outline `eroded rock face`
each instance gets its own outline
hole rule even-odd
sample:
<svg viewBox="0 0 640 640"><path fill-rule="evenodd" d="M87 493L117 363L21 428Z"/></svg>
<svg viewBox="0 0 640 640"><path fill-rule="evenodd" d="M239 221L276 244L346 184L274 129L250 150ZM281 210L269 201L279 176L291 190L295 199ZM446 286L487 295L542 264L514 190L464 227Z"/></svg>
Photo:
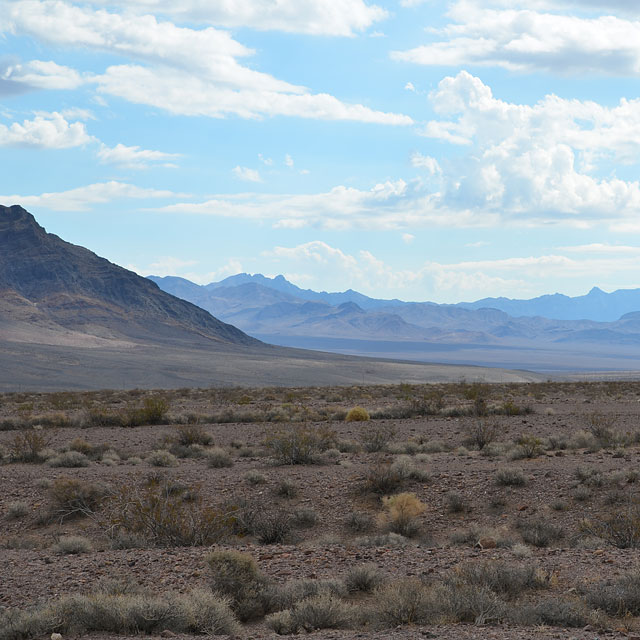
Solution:
<svg viewBox="0 0 640 640"><path fill-rule="evenodd" d="M10 207L0 206L0 290L2 294L0 314L15 314L15 299L21 299L26 304L35 304L47 319L67 328L91 327L91 332L95 333L95 325L123 335L168 340L175 338L182 340L191 336L224 343L245 345L257 342L236 328L220 321L194 305L161 291L155 283L132 272L116 265L86 249L66 242L42 228L31 214L17 204Z"/></svg>

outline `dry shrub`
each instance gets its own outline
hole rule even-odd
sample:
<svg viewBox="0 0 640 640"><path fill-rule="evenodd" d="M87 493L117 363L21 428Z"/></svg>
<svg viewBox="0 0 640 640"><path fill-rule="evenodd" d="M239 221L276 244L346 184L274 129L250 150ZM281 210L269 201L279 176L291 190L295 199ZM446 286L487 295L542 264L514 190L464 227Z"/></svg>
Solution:
<svg viewBox="0 0 640 640"><path fill-rule="evenodd" d="M204 506L200 492L195 488L173 486L162 477L151 477L141 488L128 484L123 484L115 491L108 504L108 513L105 522L109 536L115 537L124 533L139 536L147 540L150 544L164 547L209 545L220 541L230 533L234 520L234 510L222 510Z"/></svg>
<svg viewBox="0 0 640 640"><path fill-rule="evenodd" d="M390 424L376 424L363 426L359 429L358 438L364 450L370 453L384 451L395 436L395 427Z"/></svg>
<svg viewBox="0 0 640 640"><path fill-rule="evenodd" d="M382 587L374 592L374 601L368 612L374 625L383 628L394 628L401 625L418 625L435 623L439 621L442 609L439 599L440 594L436 591L428 588L415 578L405 578Z"/></svg>
<svg viewBox="0 0 640 640"><path fill-rule="evenodd" d="M53 467L76 468L87 467L89 464L89 460L86 455L77 451L67 451L58 454L52 457L47 460L47 465Z"/></svg>
<svg viewBox="0 0 640 640"><path fill-rule="evenodd" d="M214 447L205 453L207 464L211 468L224 468L233 466L233 461L229 453L220 447Z"/></svg>
<svg viewBox="0 0 640 640"><path fill-rule="evenodd" d="M293 426L277 431L267 436L264 443L271 452L277 464L285 465L312 464L318 462L318 455L322 449L322 438L318 431L305 426Z"/></svg>
<svg viewBox="0 0 640 640"><path fill-rule="evenodd" d="M466 428L466 433L465 444L473 445L480 450L482 450L489 444L494 441L500 431L500 427L496 422L483 419L478 419Z"/></svg>
<svg viewBox="0 0 640 640"><path fill-rule="evenodd" d="M91 483L68 477L63 477L55 480L48 491L50 504L48 518L61 522L65 520L77 517L94 515L110 492L105 485L97 483Z"/></svg>
<svg viewBox="0 0 640 640"><path fill-rule="evenodd" d="M41 636L54 632L73 634L84 634L95 631L123 634L152 633L158 634L164 630L178 633L227 634L236 635L240 629L226 600L204 590L196 590L183 594L165 594L158 596L141 593L114 593L97 592L87 595L70 595L27 611L10 610L0 611L0 640L19 640Z"/></svg>
<svg viewBox="0 0 640 640"><path fill-rule="evenodd" d="M36 463L42 461L41 453L49 446L50 438L40 429L33 428L29 429L24 429L14 436L12 440L9 444L9 454L11 460L17 462Z"/></svg>
<svg viewBox="0 0 640 640"><path fill-rule="evenodd" d="M179 465L178 459L169 451L162 449L152 451L145 460L151 465L155 467L173 467Z"/></svg>
<svg viewBox="0 0 640 640"><path fill-rule="evenodd" d="M347 422L364 422L370 420L370 415L368 411L362 407L356 406L349 410L346 415L345 420Z"/></svg>
<svg viewBox="0 0 640 640"><path fill-rule="evenodd" d="M417 534L419 527L417 520L418 516L425 512L426 506L412 493L403 493L383 498L383 505L384 511L381 517L383 522L388 525L389 529L394 532L407 537L412 537Z"/></svg>
<svg viewBox="0 0 640 640"><path fill-rule="evenodd" d="M371 514L364 512L354 511L347 516L344 523L346 528L353 533L367 533L371 531L376 527L375 518Z"/></svg>
<svg viewBox="0 0 640 640"><path fill-rule="evenodd" d="M265 594L268 586L267 578L260 571L253 557L248 554L236 551L214 551L207 556L206 560L211 573L211 587L213 591L228 598L232 609L241 621L245 621L263 616L267 610Z"/></svg>
<svg viewBox="0 0 640 640"><path fill-rule="evenodd" d="M144 398L142 407L128 407L121 418L122 425L130 427L146 425L155 425L163 423L170 408L170 404L167 398L161 395L152 395Z"/></svg>
<svg viewBox="0 0 640 640"><path fill-rule="evenodd" d="M406 478L388 461L379 460L370 466L366 473L362 487L362 491L382 495L387 495L393 493L399 489L405 484Z"/></svg>
<svg viewBox="0 0 640 640"><path fill-rule="evenodd" d="M498 470L495 476L496 482L499 486L524 486L527 482L526 476L520 471L516 469L510 469L504 468Z"/></svg>
<svg viewBox="0 0 640 640"><path fill-rule="evenodd" d="M73 555L87 553L94 549L90 540L83 536L71 535L69 536L62 536L58 541L54 547L54 552L66 555Z"/></svg>
<svg viewBox="0 0 640 640"><path fill-rule="evenodd" d="M203 429L200 425L192 424L185 425L180 425L176 427L174 433L170 436L171 440L180 445L188 447L195 444L203 446L209 446L213 441L213 437Z"/></svg>
<svg viewBox="0 0 640 640"><path fill-rule="evenodd" d="M366 564L351 569L345 576L345 585L348 592L351 593L359 592L364 593L369 593L380 587L386 580L385 574L374 564Z"/></svg>
<svg viewBox="0 0 640 640"><path fill-rule="evenodd" d="M587 589L585 596L587 604L593 608L601 610L609 615L619 617L640 615L640 573L631 573L611 581L602 582Z"/></svg>
<svg viewBox="0 0 640 640"><path fill-rule="evenodd" d="M640 505L630 505L629 507L618 512L609 515L601 519L596 519L584 520L581 524L581 529L588 533L604 540L614 546L623 549L640 547Z"/></svg>
<svg viewBox="0 0 640 640"><path fill-rule="evenodd" d="M548 576L542 571L531 565L514 565L506 562L492 561L494 562L468 563L456 568L453 573L456 582L485 587L507 599L515 599L528 590L547 588L549 584Z"/></svg>
<svg viewBox="0 0 640 640"><path fill-rule="evenodd" d="M303 600L295 605L291 611L291 620L293 629L309 632L321 629L347 629L353 626L356 618L353 606L330 594L322 594Z"/></svg>
<svg viewBox="0 0 640 640"><path fill-rule="evenodd" d="M516 527L521 533L524 542L540 548L548 547L552 542L556 542L564 537L565 533L561 526L541 519L527 520L523 519L516 522Z"/></svg>

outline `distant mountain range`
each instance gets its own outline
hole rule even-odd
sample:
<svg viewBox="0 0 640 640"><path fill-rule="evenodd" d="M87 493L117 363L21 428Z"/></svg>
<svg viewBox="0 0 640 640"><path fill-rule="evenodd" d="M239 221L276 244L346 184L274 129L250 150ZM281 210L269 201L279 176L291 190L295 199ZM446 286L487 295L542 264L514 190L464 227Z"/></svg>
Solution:
<svg viewBox="0 0 640 640"><path fill-rule="evenodd" d="M540 379L535 374L486 368L357 358L349 356L273 346L260 341L202 309L205 296L223 293L225 288L206 290L186 281L175 280L181 290L179 298L162 290L153 282L45 231L28 211L19 206L0 206L0 391L96 389L105 388L156 388L206 386L285 386L441 381L450 380L520 381ZM281 304L294 296L263 287L270 302L275 296ZM181 298L201 294L196 305Z"/></svg>
<svg viewBox="0 0 640 640"><path fill-rule="evenodd" d="M574 351L583 365L590 353L606 359L623 360L636 352L640 358L640 290L617 291L608 295L596 287L587 295L574 298L560 295L544 296L530 300L488 299L454 305L375 299L352 290L339 293L318 292L300 288L280 276L269 278L262 275L239 274L207 285L199 285L178 277L150 277L162 289L192 302L252 335L275 343L319 349L333 349L350 353L376 353L397 357L402 353L411 353L413 357L423 357L431 351L445 348L451 351L474 350L472 357L485 364L493 360L482 359L491 351L516 350L526 358L521 366L531 367L531 351L546 352L549 369L570 364L562 352ZM497 360L502 366L508 361Z"/></svg>

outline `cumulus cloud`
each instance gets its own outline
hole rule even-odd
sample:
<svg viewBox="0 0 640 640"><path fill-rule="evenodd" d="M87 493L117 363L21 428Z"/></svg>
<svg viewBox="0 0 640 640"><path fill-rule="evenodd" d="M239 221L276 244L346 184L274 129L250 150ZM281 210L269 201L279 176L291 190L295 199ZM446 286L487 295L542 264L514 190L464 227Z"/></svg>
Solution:
<svg viewBox="0 0 640 640"><path fill-rule="evenodd" d="M369 4L361 0L234 0L234 2L212 2L208 0L182 0L178 2L171 0L112 0L111 4L119 5L131 11L156 12L171 16L181 21L198 22L228 27L247 27L259 30L270 30L317 35L352 36L357 32L364 31L374 23L384 19L389 15L387 11L375 5ZM98 4L104 4L98 0L90 0Z"/></svg>
<svg viewBox="0 0 640 640"><path fill-rule="evenodd" d="M300 194L263 194L217 195L204 202L174 203L163 210L263 220L279 228L298 228L309 226L336 230L354 228L388 229L419 228L429 226L455 227L528 226L559 224L582 229L605 223L614 229L640 230L640 182L617 179L610 168L620 163L634 163L640 153L640 100L624 100L613 106L547 96L533 106L507 102L494 97L491 88L467 72L460 72L457 76L444 78L429 98L439 118L426 123L421 134L463 147L465 153L447 160L443 167L435 158L415 152L410 161L422 174L413 180L387 180L367 190L340 185L324 193ZM602 171L607 177L596 177Z"/></svg>
<svg viewBox="0 0 640 640"><path fill-rule="evenodd" d="M640 71L640 22L609 14L615 7L611 3L583 1L559 4L588 7L604 11L608 14L588 17L531 10L531 3L504 2L505 8L487 8L485 3L478 3L471 0L460 0L448 11L453 22L442 29L433 31L436 40L409 50L391 52L391 57L395 60L427 65L461 66L465 65L498 66L514 71L547 71L564 74L579 73L597 73L617 75L637 75ZM551 3L539 1L540 10L547 8ZM617 7L629 7L630 3L619 1Z"/></svg>
<svg viewBox="0 0 640 640"><path fill-rule="evenodd" d="M133 199L166 198L181 196L170 191L139 187L135 185L114 181L97 183L61 192L44 193L40 195L0 195L0 201L11 204L19 204L24 207L43 208L59 211L89 211L93 205L106 203L118 199Z"/></svg>
<svg viewBox="0 0 640 640"><path fill-rule="evenodd" d="M423 130L423 135L470 147L469 154L443 178L443 203L451 207L467 207L501 212L529 223L557 220L583 225L596 220L623 218L636 215L640 207L640 186L637 181L628 182L612 177L601 179L591 174L599 162L635 162L640 151L640 100L623 100L617 106L605 107L596 103L561 99L551 94L533 106L510 103L495 98L490 88L479 79L463 71L456 76L445 78L430 96L435 109L444 118L429 122Z"/></svg>
<svg viewBox="0 0 640 640"><path fill-rule="evenodd" d="M52 61L35 60L25 63L19 63L6 66L0 75L1 80L18 83L30 88L52 90L69 90L76 89L85 82L86 78L83 78L75 69L60 65Z"/></svg>
<svg viewBox="0 0 640 640"><path fill-rule="evenodd" d="M57 112L49 113L37 113L33 120L25 120L21 123L15 122L8 126L0 124L0 146L25 147L33 148L62 149L81 146L95 140L87 132L85 126L82 122L68 122L62 114Z"/></svg>
<svg viewBox="0 0 640 640"><path fill-rule="evenodd" d="M127 146L120 143L113 147L109 147L103 144L100 147L97 154L101 162L131 169L145 169L153 165L159 165L171 168L176 167L175 162L181 155L152 150L148 150L142 149L138 146Z"/></svg>
<svg viewBox="0 0 640 640"><path fill-rule="evenodd" d="M246 167L236 166L232 171L237 178L241 180L252 182L262 182L262 178L257 170L251 169Z"/></svg>
<svg viewBox="0 0 640 640"><path fill-rule="evenodd" d="M521 297L538 295L543 291L557 290L558 272L562 272L565 286L581 289L584 279L592 279L595 272L601 280L625 276L637 261L637 255L620 255L572 257L558 253L545 255L517 257L493 260L450 262L426 261L414 269L398 269L365 250L349 253L321 241L317 240L291 247L278 247L263 253L262 258L274 271L307 274L305 286L327 289L327 283L335 283L333 289L353 288L379 297L386 294L414 300L440 299L447 300L476 299L487 296L503 295Z"/></svg>
<svg viewBox="0 0 640 640"><path fill-rule="evenodd" d="M83 47L122 56L136 62L109 66L103 74L95 74L85 80L96 84L99 92L119 97L134 103L149 105L176 114L197 116L224 117L231 114L249 118L283 115L331 120L349 120L398 125L409 125L413 121L406 115L380 112L358 104L347 104L330 95L311 93L307 88L289 83L241 64L239 60L253 55L253 51L235 40L228 31L212 27L197 29L179 26L151 15L122 14L72 5L61 0L17 0L0 5L0 30L25 35L58 47ZM73 77L79 82L77 72Z"/></svg>

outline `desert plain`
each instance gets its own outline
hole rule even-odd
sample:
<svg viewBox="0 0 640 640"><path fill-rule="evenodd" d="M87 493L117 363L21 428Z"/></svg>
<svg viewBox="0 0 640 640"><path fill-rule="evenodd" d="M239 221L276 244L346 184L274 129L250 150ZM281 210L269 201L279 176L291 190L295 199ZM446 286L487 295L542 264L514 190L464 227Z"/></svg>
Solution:
<svg viewBox="0 0 640 640"><path fill-rule="evenodd" d="M640 384L633 382L545 382L489 384L460 381L455 383L316 387L4 393L0 398L0 557L0 639L43 638L58 630L64 638L197 637L205 633L252 639L311 633L316 638L498 638L640 638Z"/></svg>

